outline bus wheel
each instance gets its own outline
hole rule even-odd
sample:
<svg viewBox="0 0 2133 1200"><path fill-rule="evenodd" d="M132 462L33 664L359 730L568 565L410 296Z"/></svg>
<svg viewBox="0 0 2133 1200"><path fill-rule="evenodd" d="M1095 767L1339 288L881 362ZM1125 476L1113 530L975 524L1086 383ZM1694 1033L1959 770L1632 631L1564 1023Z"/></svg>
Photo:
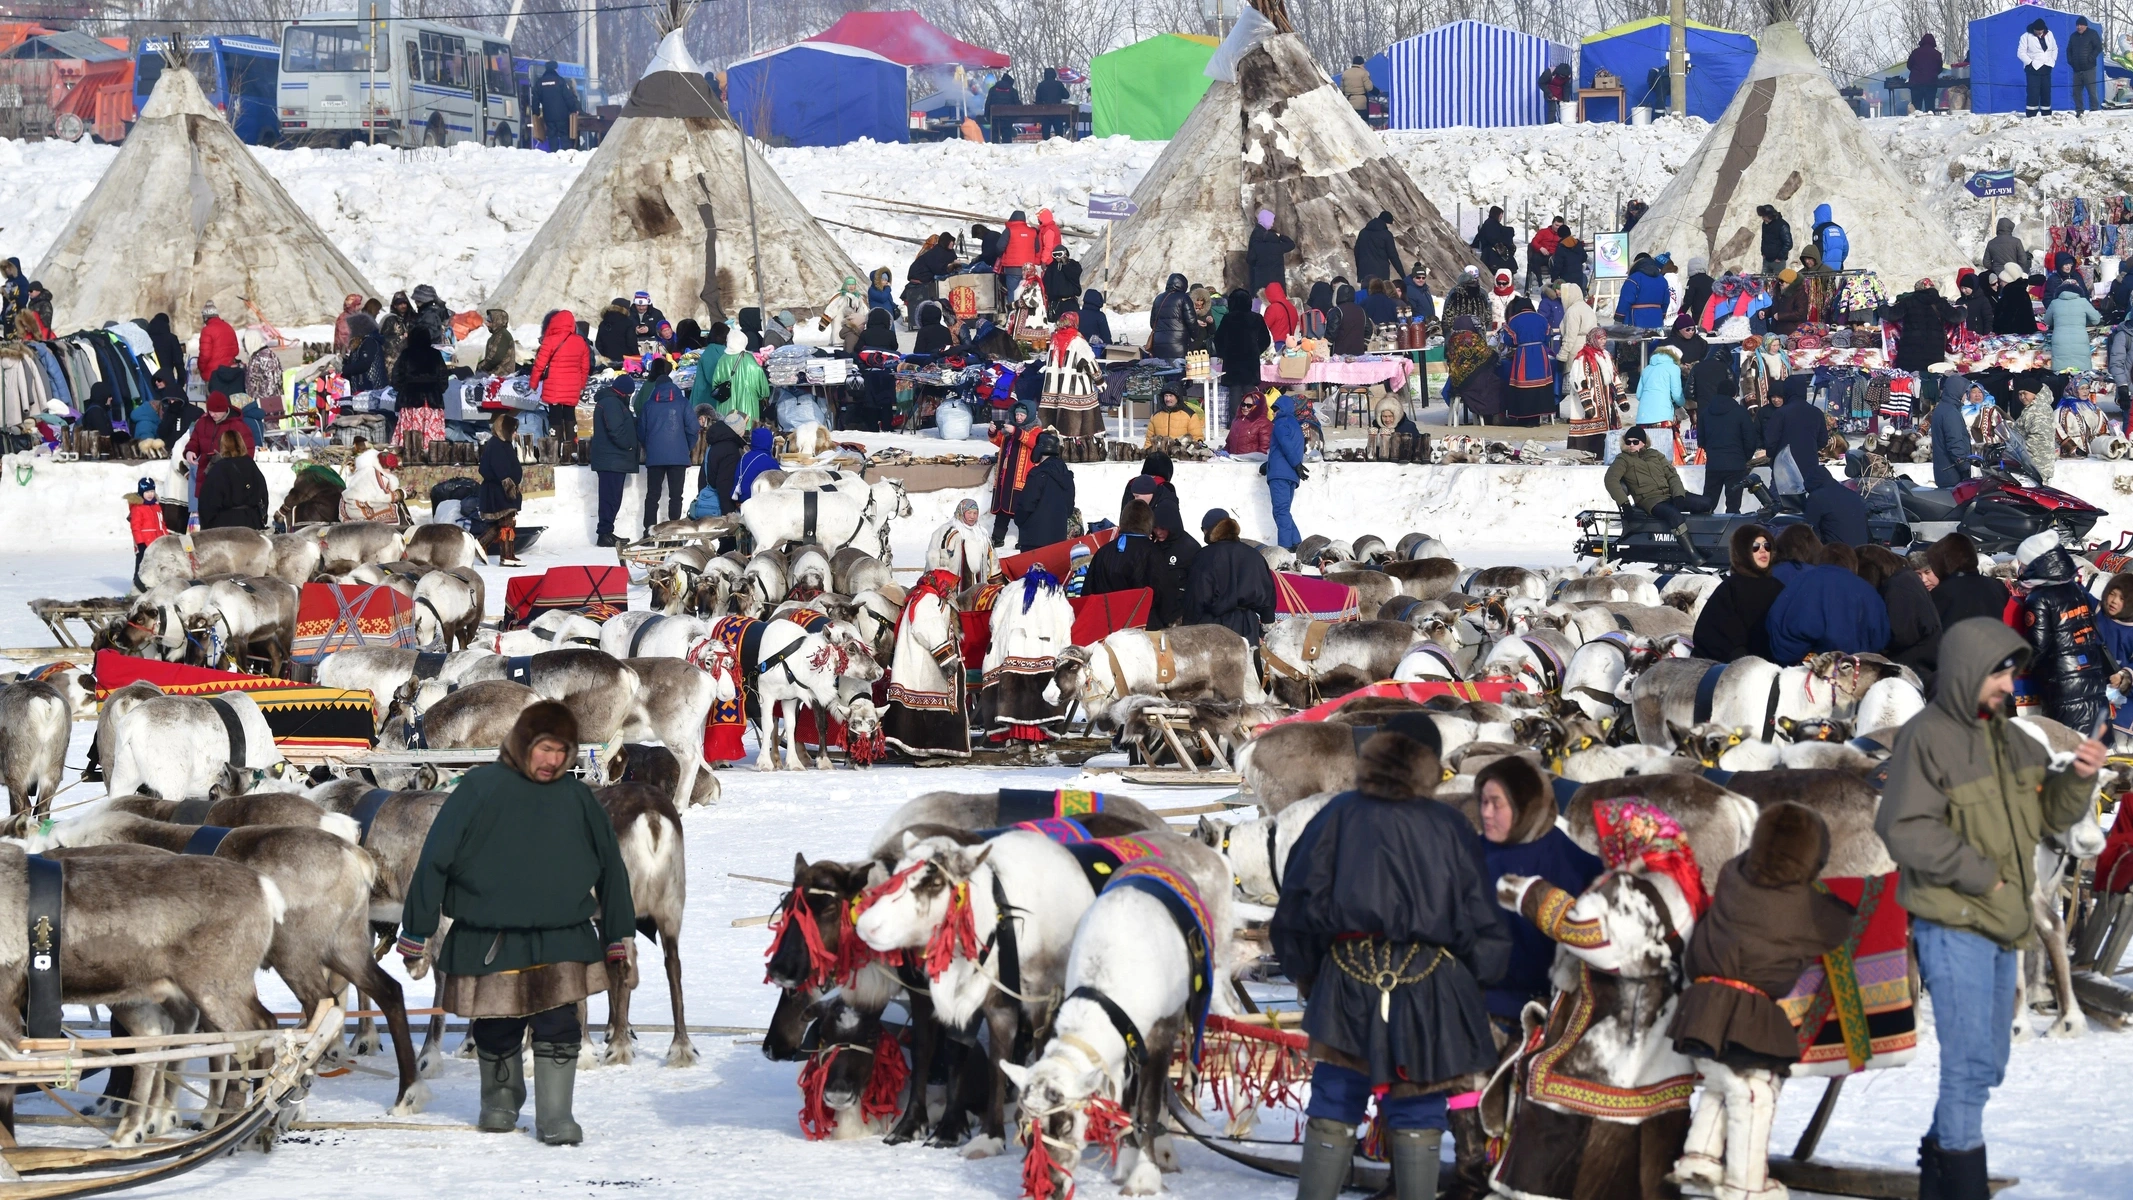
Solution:
<svg viewBox="0 0 2133 1200"><path fill-rule="evenodd" d="M441 114L434 114L424 129L423 145L429 147L444 147L447 143L447 131Z"/></svg>

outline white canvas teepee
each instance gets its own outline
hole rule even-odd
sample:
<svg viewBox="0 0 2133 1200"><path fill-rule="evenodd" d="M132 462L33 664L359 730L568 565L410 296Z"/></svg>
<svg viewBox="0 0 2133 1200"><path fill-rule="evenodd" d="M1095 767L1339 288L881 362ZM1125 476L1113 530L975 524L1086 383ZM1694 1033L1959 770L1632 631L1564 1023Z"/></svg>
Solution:
<svg viewBox="0 0 2133 1200"><path fill-rule="evenodd" d="M197 328L203 304L212 302L233 318L248 298L268 320L289 327L333 322L347 293L376 294L370 284L297 205L209 104L191 70L166 69L114 162L59 235L35 274L53 293L55 324L63 330L167 312L178 330Z"/></svg>
<svg viewBox="0 0 2133 1200"><path fill-rule="evenodd" d="M1402 262L1416 260L1450 276L1477 260L1415 183L1336 89L1277 10L1273 21L1248 8L1208 70L1219 77L1132 195L1138 211L1114 231L1112 253L1102 276L1108 303L1135 310L1150 304L1173 271L1197 283L1243 286L1245 249L1258 209L1274 211L1277 229L1298 243L1288 259L1289 283L1354 276L1353 242L1366 221L1388 211Z"/></svg>
<svg viewBox="0 0 2133 1200"><path fill-rule="evenodd" d="M1968 261L1944 227L1891 167L1816 60L1794 23L1781 21L1764 29L1750 75L1699 147L1631 231L1632 252L1671 253L1676 263L1707 256L1712 273L1761 270L1759 205L1772 204L1792 226L1796 253L1809 244L1815 207L1827 203L1850 241L1846 267L1875 270L1891 294L1908 291L1919 278L1934 277L1944 294L1953 294L1952 273Z"/></svg>
<svg viewBox="0 0 2133 1200"><path fill-rule="evenodd" d="M687 316L729 317L740 308L756 306L759 287L767 309L821 307L838 292L845 278L863 275L740 133L686 49L678 26L666 36L606 138L539 233L498 285L488 303L526 321L559 307L594 321L610 300L643 289L675 321Z"/></svg>

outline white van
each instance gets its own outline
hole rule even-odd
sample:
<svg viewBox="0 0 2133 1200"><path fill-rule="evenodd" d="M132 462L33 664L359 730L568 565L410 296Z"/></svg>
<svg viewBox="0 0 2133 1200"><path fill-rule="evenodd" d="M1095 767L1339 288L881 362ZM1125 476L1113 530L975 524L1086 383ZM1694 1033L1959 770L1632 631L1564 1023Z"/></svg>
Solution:
<svg viewBox="0 0 2133 1200"><path fill-rule="evenodd" d="M381 4L374 22L368 10L309 14L283 27L278 113L285 138L299 144L347 146L369 142L405 147L449 145L471 140L490 145L515 145L522 121L509 44L491 34L439 22L394 16Z"/></svg>

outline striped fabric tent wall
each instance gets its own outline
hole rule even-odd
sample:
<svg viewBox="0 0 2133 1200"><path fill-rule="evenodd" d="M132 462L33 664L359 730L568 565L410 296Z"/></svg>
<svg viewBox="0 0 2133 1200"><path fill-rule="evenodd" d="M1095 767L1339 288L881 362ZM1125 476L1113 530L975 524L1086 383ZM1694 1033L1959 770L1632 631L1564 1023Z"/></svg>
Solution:
<svg viewBox="0 0 2133 1200"><path fill-rule="evenodd" d="M1424 129L1463 126L1497 127L1542 124L1548 117L1537 79L1544 70L1572 61L1572 49L1537 36L1478 21L1463 19L1394 43L1385 54L1371 64L1375 82L1389 94L1389 128ZM1378 63L1384 63L1385 74L1377 75Z"/></svg>

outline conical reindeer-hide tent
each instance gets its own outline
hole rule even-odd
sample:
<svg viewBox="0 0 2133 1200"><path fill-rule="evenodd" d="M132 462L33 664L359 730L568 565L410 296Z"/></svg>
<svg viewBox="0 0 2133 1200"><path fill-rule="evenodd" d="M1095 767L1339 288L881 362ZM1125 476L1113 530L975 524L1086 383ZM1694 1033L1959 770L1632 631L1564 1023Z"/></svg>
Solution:
<svg viewBox="0 0 2133 1200"><path fill-rule="evenodd" d="M1945 295L1953 295L1953 273L1968 262L1944 226L1891 167L1790 21L1766 27L1749 77L1693 155L1637 223L1629 238L1632 252L1670 252L1676 264L1693 257L1708 257L1713 275L1727 271L1754 273L1761 269L1759 204L1773 205L1794 230L1794 255L1811 245L1814 208L1829 203L1850 244L1846 267L1875 270L1891 295L1908 291L1919 278L1934 277Z"/></svg>
<svg viewBox="0 0 2133 1200"><path fill-rule="evenodd" d="M1146 308L1174 271L1197 283L1244 286L1244 252L1259 208L1275 212L1275 229L1298 243L1287 260L1292 291L1308 280L1356 276L1352 245L1362 226L1382 212L1392 213L1392 229L1403 264L1418 261L1450 276L1478 259L1333 85L1299 37L1249 10L1208 70L1219 77L1227 61L1235 82L1219 81L1206 92L1178 134L1132 194L1138 212L1117 228L1103 288L1111 302L1128 309Z"/></svg>
<svg viewBox="0 0 2133 1200"><path fill-rule="evenodd" d="M249 299L269 321L288 326L332 323L347 293L378 294L264 168L209 103L191 70L164 70L131 133L95 188L60 233L35 273L53 294L55 324L59 331L167 312L178 329L197 329L203 304L212 302L233 319Z"/></svg>
<svg viewBox="0 0 2133 1200"><path fill-rule="evenodd" d="M845 277L864 275L747 142L685 48L679 28L667 34L609 133L550 218L494 291L488 305L531 316L562 308L594 321L611 299L645 289L669 317L724 316L757 304L756 252L761 249L761 295L768 309L820 307L838 292ZM751 231L750 188L757 230Z"/></svg>

